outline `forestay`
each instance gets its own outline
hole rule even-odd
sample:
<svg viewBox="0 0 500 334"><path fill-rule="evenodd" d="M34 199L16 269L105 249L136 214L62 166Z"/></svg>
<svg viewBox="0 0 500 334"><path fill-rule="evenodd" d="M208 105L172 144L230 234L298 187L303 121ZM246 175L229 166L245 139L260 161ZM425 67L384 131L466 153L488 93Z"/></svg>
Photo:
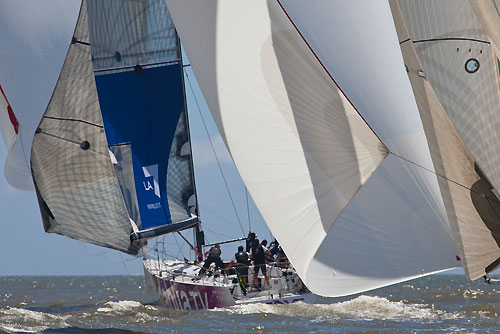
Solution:
<svg viewBox="0 0 500 334"><path fill-rule="evenodd" d="M80 5L80 0L52 0L48 1L28 0L2 0L0 7L0 84L2 88L0 95L0 130L8 151L8 156L5 163L5 176L11 186L25 190L33 190L33 185L29 163L32 139L35 130L48 104L63 63L75 26ZM10 105L12 113L7 112L6 105Z"/></svg>
<svg viewBox="0 0 500 334"><path fill-rule="evenodd" d="M241 175L264 218L303 280L313 292L328 296L346 295L398 282L460 265L420 116L404 66L389 5L383 2L347 1L253 1L190 1L166 0L202 91Z"/></svg>

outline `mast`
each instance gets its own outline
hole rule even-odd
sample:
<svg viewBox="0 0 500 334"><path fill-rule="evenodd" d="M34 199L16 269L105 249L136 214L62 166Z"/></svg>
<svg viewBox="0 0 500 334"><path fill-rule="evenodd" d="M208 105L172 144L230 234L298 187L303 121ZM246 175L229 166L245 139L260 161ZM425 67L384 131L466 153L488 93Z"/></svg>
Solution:
<svg viewBox="0 0 500 334"><path fill-rule="evenodd" d="M178 56L179 60L180 58L181 70L182 84L184 97L185 113L185 121L187 129L187 133L189 145L191 170L191 174L192 182L194 187L193 191L195 198L195 214L199 217L199 212L198 199L196 191L196 186L194 168L192 149L191 143L190 128L186 95L186 91L184 79L184 66L183 62L182 53L181 42L176 31L177 48ZM203 261L203 254L202 247L204 243L204 236L203 232L200 227L201 221L200 219L199 223L194 226L195 236L195 241L197 254L197 259L199 262Z"/></svg>

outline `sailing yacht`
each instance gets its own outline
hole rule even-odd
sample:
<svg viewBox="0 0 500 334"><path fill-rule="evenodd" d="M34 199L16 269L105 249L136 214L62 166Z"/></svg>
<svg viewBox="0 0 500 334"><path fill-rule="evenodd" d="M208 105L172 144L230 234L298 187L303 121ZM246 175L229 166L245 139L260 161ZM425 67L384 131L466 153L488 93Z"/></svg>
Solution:
<svg viewBox="0 0 500 334"><path fill-rule="evenodd" d="M65 60L44 114L32 131L23 130L24 109L9 97L8 80L0 79L3 88L0 97L1 131L9 150L7 179L14 185L35 187L45 230L137 256L147 256L147 240L193 228L198 256L202 254L201 230L194 175L180 41L184 47L199 85L224 141L258 209L290 260L294 270L275 270L270 291L245 296L237 277L212 276L193 281L200 263L148 257L144 261L145 273L160 303L177 310L223 307L245 302L276 302L313 301L317 295L335 297L353 294L462 266L471 281L491 272L500 264L498 188L500 184L497 123L500 105L498 2L459 0L454 1L364 0L315 1L283 0L236 1L232 0L82 0ZM32 142L28 168L10 168L26 158L25 142ZM26 169L32 176L32 183L25 179Z"/></svg>

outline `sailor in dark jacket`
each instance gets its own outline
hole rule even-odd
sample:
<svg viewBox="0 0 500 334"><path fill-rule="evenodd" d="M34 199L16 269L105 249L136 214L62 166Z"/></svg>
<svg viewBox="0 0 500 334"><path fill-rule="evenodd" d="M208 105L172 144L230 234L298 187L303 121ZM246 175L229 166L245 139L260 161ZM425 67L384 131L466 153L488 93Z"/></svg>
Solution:
<svg viewBox="0 0 500 334"><path fill-rule="evenodd" d="M216 245L206 252L205 255L207 258L204 263L203 268L200 270L199 275L203 275L213 262L214 263L215 263L217 268L221 268L224 273L225 266L221 259L221 253L220 246L221 245L217 244Z"/></svg>
<svg viewBox="0 0 500 334"><path fill-rule="evenodd" d="M257 239L256 238L256 234L250 231L247 237L246 244L246 251L247 253L250 252L253 247L259 244L258 239ZM257 241L256 243L256 239Z"/></svg>
<svg viewBox="0 0 500 334"><path fill-rule="evenodd" d="M255 245L251 250L250 255L253 260L254 264L254 278L253 280L256 287L259 287L258 275L260 271L263 274L268 287L269 287L269 278L267 274L265 257L267 252L269 256L271 252L260 243L258 239L254 239L256 240Z"/></svg>
<svg viewBox="0 0 500 334"><path fill-rule="evenodd" d="M244 250L243 246L239 246L238 251L235 255L235 259L234 259L236 263L233 266L237 272L238 272L242 279L242 280L247 287L248 285L248 266L250 265L249 254L245 251Z"/></svg>

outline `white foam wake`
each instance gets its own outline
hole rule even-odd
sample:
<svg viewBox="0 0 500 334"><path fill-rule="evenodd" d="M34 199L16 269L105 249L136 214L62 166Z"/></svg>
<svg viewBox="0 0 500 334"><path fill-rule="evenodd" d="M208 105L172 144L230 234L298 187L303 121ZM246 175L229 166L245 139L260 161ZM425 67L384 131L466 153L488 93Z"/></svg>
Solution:
<svg viewBox="0 0 500 334"><path fill-rule="evenodd" d="M122 313L130 311L134 311L134 310L143 306L140 302L136 301L132 301L126 300L125 301L111 302L106 302L103 307L97 309L97 312L114 313Z"/></svg>
<svg viewBox="0 0 500 334"><path fill-rule="evenodd" d="M138 301L124 300L125 301L111 302L113 301L107 302L101 307L97 309L97 312L110 313L123 314L129 312L136 312L140 310L156 310L155 306L149 305L144 305Z"/></svg>
<svg viewBox="0 0 500 334"><path fill-rule="evenodd" d="M39 312L20 308L11 307L4 309L0 309L0 330L8 332L39 332L51 328L62 328L70 326L65 321L68 317Z"/></svg>
<svg viewBox="0 0 500 334"><path fill-rule="evenodd" d="M225 311L230 313L239 314L268 313L301 317L324 318L343 318L347 317L351 318L374 319L433 319L442 317L446 317L446 312L434 309L430 306L418 304L406 304L400 301L391 301L383 297L369 296L363 295L347 301L329 304L306 304L301 302L292 304L284 305L252 304L234 306Z"/></svg>

